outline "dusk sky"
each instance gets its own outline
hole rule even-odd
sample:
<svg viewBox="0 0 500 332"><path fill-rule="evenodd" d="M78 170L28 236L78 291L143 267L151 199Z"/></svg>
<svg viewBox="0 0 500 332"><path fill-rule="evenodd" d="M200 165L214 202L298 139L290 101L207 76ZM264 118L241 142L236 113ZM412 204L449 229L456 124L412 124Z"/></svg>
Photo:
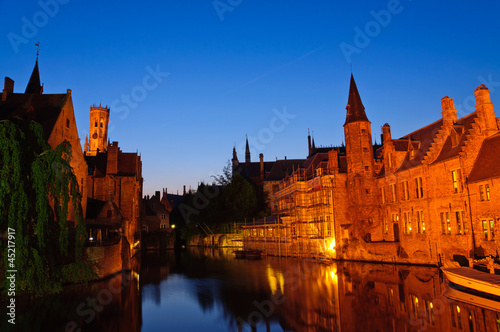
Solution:
<svg viewBox="0 0 500 332"><path fill-rule="evenodd" d="M36 59L35 43L40 42L39 68L45 94L71 91L82 147L89 128L89 111L92 104L111 105L110 140L118 142L123 152L139 152L143 159L144 195L166 188L171 192L182 191L182 185L195 188L200 181L211 182L211 175L220 173L231 156L235 144L240 161L244 161L245 134L249 136L253 161L258 161L258 154L263 152L265 160L306 158L308 127L313 134L317 146L341 145L351 67L376 140L380 141L381 126L387 122L391 125L393 138L397 138L439 119L441 115L441 97L454 98L459 118L474 111L474 89L483 82L490 89L493 103L500 103L500 0L472 1L281 1L241 0L142 1L44 0L39 1L0 0L2 15L0 53L0 75L15 80L15 92L24 92Z"/></svg>

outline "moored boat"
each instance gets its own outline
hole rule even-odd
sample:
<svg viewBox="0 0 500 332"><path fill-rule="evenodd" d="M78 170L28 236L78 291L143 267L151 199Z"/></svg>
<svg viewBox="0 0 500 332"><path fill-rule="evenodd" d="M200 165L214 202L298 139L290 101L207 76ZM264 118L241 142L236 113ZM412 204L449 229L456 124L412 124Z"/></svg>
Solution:
<svg viewBox="0 0 500 332"><path fill-rule="evenodd" d="M236 258L237 258L241 259L246 258L246 251L244 250L235 250L234 253Z"/></svg>
<svg viewBox="0 0 500 332"><path fill-rule="evenodd" d="M486 294L496 296L500 298L500 275L491 274L478 271L474 269L466 267L453 267L451 268L441 268L450 283L463 287L467 289Z"/></svg>
<svg viewBox="0 0 500 332"><path fill-rule="evenodd" d="M246 250L246 258L249 259L261 259L262 257L262 251L258 250Z"/></svg>

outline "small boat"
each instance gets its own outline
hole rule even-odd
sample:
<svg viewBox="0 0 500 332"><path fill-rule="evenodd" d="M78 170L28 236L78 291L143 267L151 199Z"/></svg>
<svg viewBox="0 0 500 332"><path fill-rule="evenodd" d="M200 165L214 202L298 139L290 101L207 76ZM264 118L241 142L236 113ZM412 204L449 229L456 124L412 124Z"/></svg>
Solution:
<svg viewBox="0 0 500 332"><path fill-rule="evenodd" d="M449 286L444 295L448 298L452 300L458 301L487 309L496 311L500 311L500 302L495 300L490 299L480 296L460 291L450 287Z"/></svg>
<svg viewBox="0 0 500 332"><path fill-rule="evenodd" d="M258 250L246 250L246 258L249 259L261 259L262 257L262 251Z"/></svg>
<svg viewBox="0 0 500 332"><path fill-rule="evenodd" d="M472 268L466 267L451 267L449 268L441 268L450 283L484 294L496 296L500 298L500 275L492 274L478 271Z"/></svg>
<svg viewBox="0 0 500 332"><path fill-rule="evenodd" d="M246 258L246 251L244 250L235 250L234 253L236 258L238 259L242 259Z"/></svg>

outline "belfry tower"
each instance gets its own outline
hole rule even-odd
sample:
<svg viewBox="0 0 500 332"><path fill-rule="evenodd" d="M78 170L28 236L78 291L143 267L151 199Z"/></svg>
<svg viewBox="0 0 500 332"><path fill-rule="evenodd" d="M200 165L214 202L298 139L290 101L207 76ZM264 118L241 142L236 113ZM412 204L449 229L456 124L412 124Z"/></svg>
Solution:
<svg viewBox="0 0 500 332"><path fill-rule="evenodd" d="M107 151L107 140L109 119L110 111L109 107L105 107L92 105L90 109L90 129L89 131L90 137L87 143L87 137L84 150L93 154L95 154L98 150L102 152Z"/></svg>

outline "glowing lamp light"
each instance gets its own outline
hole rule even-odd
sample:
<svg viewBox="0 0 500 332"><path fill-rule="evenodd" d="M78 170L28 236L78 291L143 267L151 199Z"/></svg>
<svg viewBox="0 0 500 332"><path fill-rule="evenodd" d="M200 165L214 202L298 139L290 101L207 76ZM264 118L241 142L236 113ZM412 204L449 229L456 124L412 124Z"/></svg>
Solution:
<svg viewBox="0 0 500 332"><path fill-rule="evenodd" d="M174 224L172 224L171 227L173 229L175 229L176 225Z"/></svg>
<svg viewBox="0 0 500 332"><path fill-rule="evenodd" d="M331 251L335 251L335 244L336 244L334 239L330 242L328 250Z"/></svg>
<svg viewBox="0 0 500 332"><path fill-rule="evenodd" d="M89 241L93 241L93 238L92 235L89 239Z"/></svg>

